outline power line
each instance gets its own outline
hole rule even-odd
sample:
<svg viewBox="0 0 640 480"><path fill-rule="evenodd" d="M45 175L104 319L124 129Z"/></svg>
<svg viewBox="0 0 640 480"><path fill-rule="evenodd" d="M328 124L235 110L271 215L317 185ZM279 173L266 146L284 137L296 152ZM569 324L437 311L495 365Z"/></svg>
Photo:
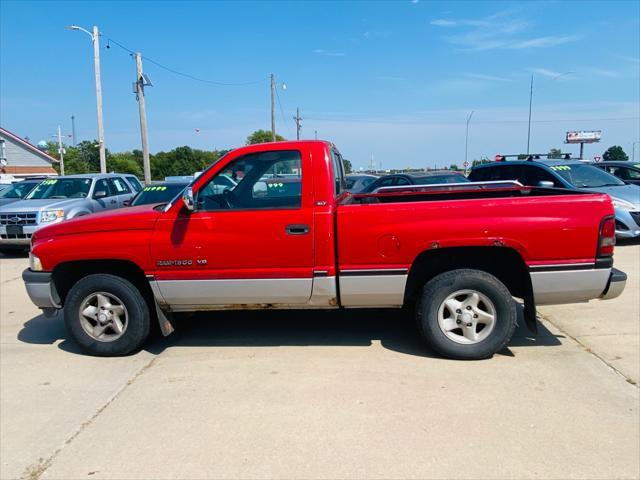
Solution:
<svg viewBox="0 0 640 480"><path fill-rule="evenodd" d="M158 67L170 72L199 82L221 86L242 86L253 85L265 82L267 77L263 78L265 79L243 82L223 82L201 78L184 72L182 72L167 66L148 57L142 55L142 59L157 66ZM134 51L110 37L104 34L100 34L108 40L107 47L109 49L109 42L113 43L133 56L136 55Z"/></svg>

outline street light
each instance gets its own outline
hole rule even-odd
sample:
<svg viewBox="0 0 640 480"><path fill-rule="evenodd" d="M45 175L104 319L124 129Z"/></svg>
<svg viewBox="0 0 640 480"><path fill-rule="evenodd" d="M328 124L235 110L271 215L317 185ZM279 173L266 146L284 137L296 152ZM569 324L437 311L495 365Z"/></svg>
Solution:
<svg viewBox="0 0 640 480"><path fill-rule="evenodd" d="M91 37L94 51L94 65L96 89L96 101L97 111L98 133L99 148L100 162L100 169L101 173L106 173L106 154L104 138L103 113L102 110L102 97L100 71L99 40L100 33L97 26L93 26L93 33L84 28L76 25L71 25L64 27L70 30L75 30L83 32L87 34Z"/></svg>
<svg viewBox="0 0 640 480"><path fill-rule="evenodd" d="M468 115L466 122L466 127L465 148L465 159L464 164L465 174L466 174L468 166L468 160L467 162L468 152L468 143L469 125L474 111L470 111L472 112Z"/></svg>
<svg viewBox="0 0 640 480"><path fill-rule="evenodd" d="M534 77L532 73L531 77L530 88L530 97L529 108L528 125L527 148L527 155L530 151L530 139L531 129L532 107L533 87L533 83ZM550 79L553 81L563 76L574 73L575 72L569 71L554 76Z"/></svg>

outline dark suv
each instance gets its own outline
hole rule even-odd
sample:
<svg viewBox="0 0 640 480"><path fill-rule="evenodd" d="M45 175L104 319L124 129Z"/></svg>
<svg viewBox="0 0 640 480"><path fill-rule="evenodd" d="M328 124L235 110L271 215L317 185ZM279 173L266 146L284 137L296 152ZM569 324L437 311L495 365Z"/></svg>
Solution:
<svg viewBox="0 0 640 480"><path fill-rule="evenodd" d="M517 180L524 185L533 186L587 190L607 194L611 197L615 208L616 226L616 235L621 238L631 238L640 237L640 186L626 184L618 178L587 163L573 160L532 160L527 161L510 161L494 162L473 167L468 179L475 182L490 181Z"/></svg>

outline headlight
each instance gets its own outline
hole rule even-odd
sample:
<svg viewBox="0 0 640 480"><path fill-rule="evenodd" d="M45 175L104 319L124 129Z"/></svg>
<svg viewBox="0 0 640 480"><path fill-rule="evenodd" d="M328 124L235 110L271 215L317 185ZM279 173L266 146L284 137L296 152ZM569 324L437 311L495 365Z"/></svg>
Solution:
<svg viewBox="0 0 640 480"><path fill-rule="evenodd" d="M59 219L63 219L64 217L64 210L59 209L61 210L55 210L45 211L41 212L41 222L51 222Z"/></svg>
<svg viewBox="0 0 640 480"><path fill-rule="evenodd" d="M625 211L631 211L637 209L634 205L629 202L620 199L614 198L612 198L612 201L615 208L618 208Z"/></svg>
<svg viewBox="0 0 640 480"><path fill-rule="evenodd" d="M42 271L43 269L40 259L32 253L30 251L29 256L29 264L30 270L35 271Z"/></svg>

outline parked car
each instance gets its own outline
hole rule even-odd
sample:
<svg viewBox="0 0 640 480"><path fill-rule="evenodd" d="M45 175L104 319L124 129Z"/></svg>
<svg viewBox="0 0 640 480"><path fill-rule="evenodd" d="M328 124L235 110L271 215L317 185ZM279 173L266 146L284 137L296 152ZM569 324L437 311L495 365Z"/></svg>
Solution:
<svg viewBox="0 0 640 480"><path fill-rule="evenodd" d="M130 199L141 185L133 176L116 174L83 174L49 178L41 182L22 200L0 207L0 252L4 253L28 248L33 233L42 227L68 219L123 206L125 201Z"/></svg>
<svg viewBox="0 0 640 480"><path fill-rule="evenodd" d="M127 205L134 206L149 204L160 204L167 203L170 201L183 191L189 184L188 182L180 181L170 181L145 186L142 191L137 193L130 201L126 202Z"/></svg>
<svg viewBox="0 0 640 480"><path fill-rule="evenodd" d="M45 177L28 179L27 179L13 183L6 188L0 191L0 208L8 204L16 202L24 198L40 183L45 180Z"/></svg>
<svg viewBox="0 0 640 480"><path fill-rule="evenodd" d="M613 175L593 166L580 161L562 160L538 160L534 161L515 161L497 162L475 166L468 177L472 181L517 180L525 185L571 189L577 189L595 192L605 193L611 196L615 210L616 236L620 238L631 238L640 237L640 187L636 185L628 185Z"/></svg>
<svg viewBox="0 0 640 480"><path fill-rule="evenodd" d="M586 301L593 298L613 298L623 291L627 275L613 268L614 212L610 196L573 189L543 189L514 185L510 188L425 192L390 194L343 195L346 186L341 156L332 144L316 140L256 144L233 150L206 171L177 198L160 210L151 205L100 213L39 229L33 236L29 268L22 274L31 300L48 315L62 308L68 333L89 354L108 356L129 354L142 346L156 317L164 335L172 332L175 312L252 309L323 309L414 306L422 337L432 349L447 357L467 359L485 358L504 348L513 334L518 316L516 297L524 300L524 323L536 329L536 305ZM240 179L235 187L216 195L210 187L231 170ZM274 187L256 188L264 179L265 173L288 169L302 173L282 179L271 175Z"/></svg>
<svg viewBox="0 0 640 480"><path fill-rule="evenodd" d="M359 193L365 188L379 178L378 176L366 174L350 174L346 176L346 190L352 193Z"/></svg>
<svg viewBox="0 0 640 480"><path fill-rule="evenodd" d="M470 182L463 174L451 171L434 171L432 172L425 172L405 174L393 174L384 176L371 183L358 193L368 193L375 192L378 188L386 187L412 185L423 185L461 183Z"/></svg>
<svg viewBox="0 0 640 480"><path fill-rule="evenodd" d="M627 161L608 161L604 162L595 162L591 164L617 177L626 183L640 185L640 163L634 163Z"/></svg>

